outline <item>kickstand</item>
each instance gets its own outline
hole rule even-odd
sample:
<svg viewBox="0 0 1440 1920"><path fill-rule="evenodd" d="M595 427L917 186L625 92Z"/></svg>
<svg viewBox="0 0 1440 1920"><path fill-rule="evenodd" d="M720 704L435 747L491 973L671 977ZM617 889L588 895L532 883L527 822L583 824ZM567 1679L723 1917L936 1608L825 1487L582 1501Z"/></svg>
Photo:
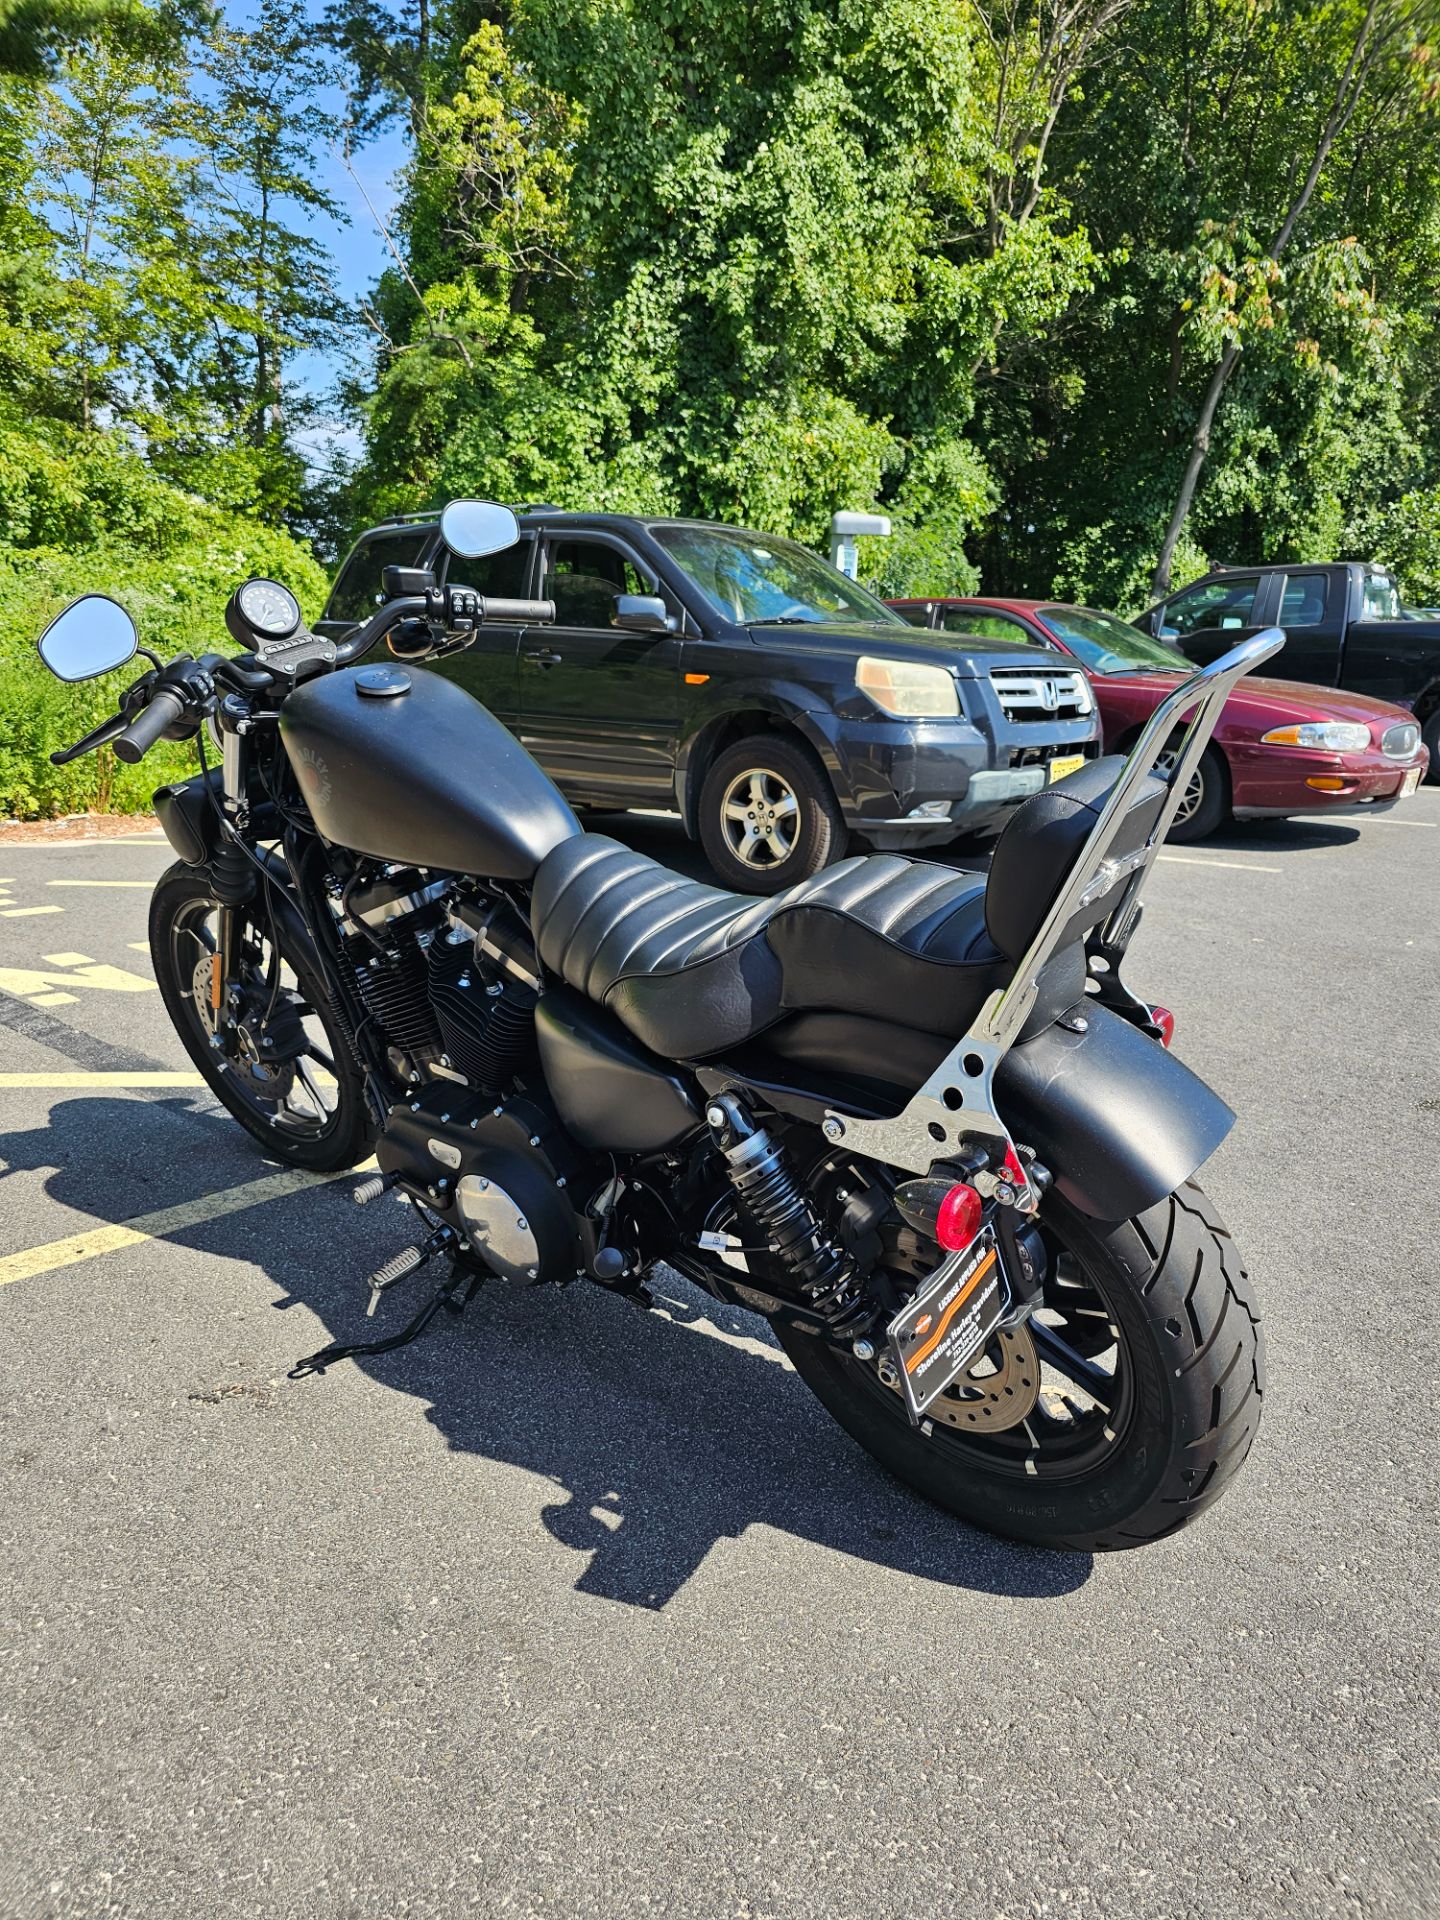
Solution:
<svg viewBox="0 0 1440 1920"><path fill-rule="evenodd" d="M388 1338L365 1342L336 1342L297 1362L289 1371L288 1378L301 1379L313 1374L323 1374L329 1366L346 1359L380 1355L400 1348L415 1340L441 1309L458 1318L475 1297L488 1275L456 1264L450 1276L436 1293L399 1332Z"/></svg>

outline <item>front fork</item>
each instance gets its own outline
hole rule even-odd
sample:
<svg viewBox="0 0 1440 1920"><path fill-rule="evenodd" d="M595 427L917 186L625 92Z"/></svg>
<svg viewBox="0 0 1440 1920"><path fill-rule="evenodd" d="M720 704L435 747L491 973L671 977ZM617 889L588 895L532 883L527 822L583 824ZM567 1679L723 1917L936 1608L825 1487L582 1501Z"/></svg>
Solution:
<svg viewBox="0 0 1440 1920"><path fill-rule="evenodd" d="M254 866L239 842L248 825L248 730L251 723L242 704L232 696L221 702L215 716L222 746L221 805L226 828L211 864L216 899L219 903L216 949L212 961L210 996L212 1018L217 1034L229 1020L231 1009L238 1004L240 989L240 910L254 892Z"/></svg>

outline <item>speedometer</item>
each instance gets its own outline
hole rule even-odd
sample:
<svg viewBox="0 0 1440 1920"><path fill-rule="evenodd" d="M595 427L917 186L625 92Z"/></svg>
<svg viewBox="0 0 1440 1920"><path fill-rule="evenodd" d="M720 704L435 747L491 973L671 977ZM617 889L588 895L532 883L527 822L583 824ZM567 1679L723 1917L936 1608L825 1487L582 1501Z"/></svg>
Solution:
<svg viewBox="0 0 1440 1920"><path fill-rule="evenodd" d="M256 578L246 582L235 592L226 608L226 625L234 638L251 649L266 641L285 638L300 627L302 616L298 602L286 587L272 580Z"/></svg>

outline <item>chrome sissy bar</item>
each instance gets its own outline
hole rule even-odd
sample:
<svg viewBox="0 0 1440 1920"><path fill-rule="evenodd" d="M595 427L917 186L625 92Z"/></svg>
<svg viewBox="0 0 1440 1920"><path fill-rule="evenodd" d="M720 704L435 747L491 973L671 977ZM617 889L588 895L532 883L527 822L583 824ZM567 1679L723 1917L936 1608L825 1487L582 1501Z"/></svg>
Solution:
<svg viewBox="0 0 1440 1920"><path fill-rule="evenodd" d="M1127 884L1100 931L1099 943L1108 953L1121 954L1139 918L1140 892L1214 730L1225 702L1238 681L1285 645L1285 632L1273 627L1260 632L1185 679L1159 704L1135 743L1070 872L1008 984L990 995L976 1020L900 1113L890 1118L863 1118L828 1109L822 1126L827 1139L891 1166L919 1174L963 1151L968 1136L980 1136L994 1149L1004 1142L1006 1166L975 1175L974 1184L986 1193L1004 1182L1023 1212L1039 1203L994 1103L993 1084L996 1070L1021 1031L1036 1000L1038 976L1054 954L1073 915L1128 876ZM1194 711L1167 779L1168 795L1144 845L1112 860L1108 853L1136 791L1157 769L1182 715L1193 705Z"/></svg>

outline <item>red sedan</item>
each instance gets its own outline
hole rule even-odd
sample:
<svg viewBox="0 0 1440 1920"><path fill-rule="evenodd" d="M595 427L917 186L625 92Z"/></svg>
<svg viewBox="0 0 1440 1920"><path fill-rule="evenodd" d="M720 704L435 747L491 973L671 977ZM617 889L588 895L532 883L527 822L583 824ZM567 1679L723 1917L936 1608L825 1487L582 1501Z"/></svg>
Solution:
<svg viewBox="0 0 1440 1920"><path fill-rule="evenodd" d="M1231 696L1169 836L1178 842L1200 839L1234 817L1356 811L1385 812L1420 785L1430 759L1412 714L1373 697L1277 679L1246 677ZM1107 750L1125 750L1154 709L1184 676L1184 657L1109 613L1037 600L976 598L890 601L910 623L936 630L1043 642L1076 656L1093 680Z"/></svg>

